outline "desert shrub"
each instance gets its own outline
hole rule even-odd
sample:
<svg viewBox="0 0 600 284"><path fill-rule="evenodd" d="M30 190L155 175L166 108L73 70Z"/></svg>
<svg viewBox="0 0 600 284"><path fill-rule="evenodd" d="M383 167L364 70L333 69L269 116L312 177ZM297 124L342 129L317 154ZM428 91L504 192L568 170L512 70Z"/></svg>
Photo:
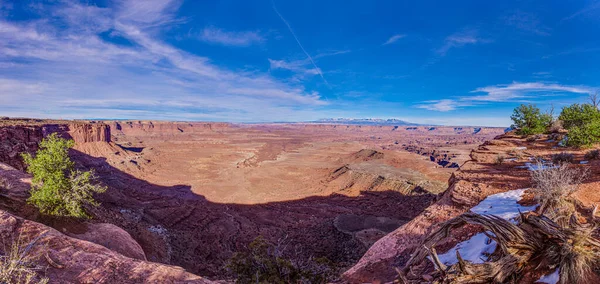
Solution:
<svg viewBox="0 0 600 284"><path fill-rule="evenodd" d="M569 130L575 127L582 127L592 122L600 121L600 111L591 104L573 104L563 108L559 117L559 120L563 122L563 125L565 129Z"/></svg>
<svg viewBox="0 0 600 284"><path fill-rule="evenodd" d="M600 150L596 149L595 150L591 150L586 153L584 157L587 160L594 160L600 158Z"/></svg>
<svg viewBox="0 0 600 284"><path fill-rule="evenodd" d="M70 159L68 155L68 150L75 145L72 140L68 140L58 137L55 133L42 140L40 144L40 148L34 157L27 153L22 156L27 166L27 171L33 175L32 184L31 195L28 200L29 203L34 205L44 214L59 216L69 216L83 218L87 218L90 216L85 212L84 205L90 205L97 206L98 204L93 197L93 193L100 193L105 191L104 187L92 183L95 178L92 171L82 172L74 170L74 164Z"/></svg>
<svg viewBox="0 0 600 284"><path fill-rule="evenodd" d="M284 257L284 247L270 243L261 236L258 236L249 246L247 252L237 253L231 258L227 267L236 277L236 283L327 283L333 276L332 264L325 258L311 260L303 262Z"/></svg>
<svg viewBox="0 0 600 284"><path fill-rule="evenodd" d="M497 165L502 165L504 163L505 159L506 158L502 155L497 155L497 156L494 162Z"/></svg>
<svg viewBox="0 0 600 284"><path fill-rule="evenodd" d="M595 121L580 127L573 127L569 129L568 138L566 141L566 145L575 147L590 146L599 142L600 142L600 121Z"/></svg>
<svg viewBox="0 0 600 284"><path fill-rule="evenodd" d="M522 105L514 109L512 117L511 118L513 122L512 128L517 129L517 134L524 135L540 134L545 132L546 130L552 122L553 118L550 114L545 114L540 111L540 109L533 105Z"/></svg>
<svg viewBox="0 0 600 284"><path fill-rule="evenodd" d="M557 154L552 155L552 162L555 164L572 163L574 160L574 155L569 153L562 152Z"/></svg>
<svg viewBox="0 0 600 284"><path fill-rule="evenodd" d="M13 242L4 254L0 256L0 283L39 284L43 284L48 283L49 279L41 276L38 273L43 270L43 268L34 264L36 257L29 254L30 248L35 245L39 237L25 246L20 240Z"/></svg>
<svg viewBox="0 0 600 284"><path fill-rule="evenodd" d="M597 108L590 104L574 104L563 108L559 118L563 123L564 127L569 131L568 138L566 142L567 146L581 147L582 146L589 146L594 144L600 142L600 112Z"/></svg>
<svg viewBox="0 0 600 284"><path fill-rule="evenodd" d="M545 214L556 221L562 218L568 218L573 213L575 209L573 205L571 196L587 176L587 172L573 168L570 168L568 164L564 163L554 167L544 167L538 163L539 170L531 171L533 186L531 190L535 200L540 205L539 212Z"/></svg>

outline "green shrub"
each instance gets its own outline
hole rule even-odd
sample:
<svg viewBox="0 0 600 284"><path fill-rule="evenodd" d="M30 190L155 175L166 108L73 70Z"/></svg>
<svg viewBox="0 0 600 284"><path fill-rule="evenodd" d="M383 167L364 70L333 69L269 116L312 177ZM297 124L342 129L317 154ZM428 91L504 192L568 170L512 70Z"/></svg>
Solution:
<svg viewBox="0 0 600 284"><path fill-rule="evenodd" d="M573 104L562 109L559 119L563 122L563 127L568 130L577 127L581 128L592 122L600 121L600 111L591 104Z"/></svg>
<svg viewBox="0 0 600 284"><path fill-rule="evenodd" d="M311 259L307 261L297 261L284 257L283 249L279 246L270 243L261 236L258 236L249 246L247 252L237 253L231 258L227 267L236 277L236 283L328 283L333 276L332 265L330 261L325 258L315 259Z"/></svg>
<svg viewBox="0 0 600 284"><path fill-rule="evenodd" d="M82 172L74 170L74 164L70 159L68 155L68 150L74 146L74 141L61 138L53 134L42 140L40 147L34 158L29 153L23 154L23 158L27 166L27 171L33 175L32 184L31 195L28 201L39 209L41 213L56 216L69 216L83 218L90 218L83 207L85 204L96 206L99 204L93 199L93 193L101 193L105 191L105 188L91 183L95 178L92 171Z"/></svg>
<svg viewBox="0 0 600 284"><path fill-rule="evenodd" d="M511 118L513 121L513 128L517 129L517 134L523 135L527 135L538 134L544 133L551 124L553 119L550 114L545 114L541 113L540 109L533 105L521 105L515 109Z"/></svg>
<svg viewBox="0 0 600 284"><path fill-rule="evenodd" d="M600 142L600 121L595 121L584 125L580 127L576 126L569 129L568 137L566 141L566 145L575 147L590 146L596 143Z"/></svg>

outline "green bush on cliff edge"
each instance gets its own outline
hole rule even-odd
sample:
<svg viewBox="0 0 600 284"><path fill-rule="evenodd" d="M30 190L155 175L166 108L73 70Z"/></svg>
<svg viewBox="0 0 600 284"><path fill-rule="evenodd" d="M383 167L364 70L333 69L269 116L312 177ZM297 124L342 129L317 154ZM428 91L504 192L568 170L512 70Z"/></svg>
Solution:
<svg viewBox="0 0 600 284"><path fill-rule="evenodd" d="M82 172L74 169L74 164L70 159L68 155L68 150L74 146L74 141L61 138L54 133L46 138L39 144L40 148L36 153L34 157L28 153L23 154L22 156L27 166L27 171L33 175L31 193L28 202L36 207L44 214L58 216L67 216L81 218L90 218L83 207L87 204L94 206L98 205L93 196L94 193L100 193L105 192L106 188L91 183L95 178L92 171Z"/></svg>

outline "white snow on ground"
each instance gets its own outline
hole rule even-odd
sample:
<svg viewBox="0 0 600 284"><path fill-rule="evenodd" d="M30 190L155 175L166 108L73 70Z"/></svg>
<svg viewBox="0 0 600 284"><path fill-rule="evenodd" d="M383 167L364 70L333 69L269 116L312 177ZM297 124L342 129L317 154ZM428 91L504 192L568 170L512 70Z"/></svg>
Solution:
<svg viewBox="0 0 600 284"><path fill-rule="evenodd" d="M522 196L527 189L517 189L488 196L476 206L471 209L472 212L483 215L494 215L507 220L511 220L519 215L519 210L522 212L526 212L534 210L537 206L523 206L517 203L517 202L521 200Z"/></svg>
<svg viewBox="0 0 600 284"><path fill-rule="evenodd" d="M558 283L560 277L559 274L559 270L558 268L552 273L541 277L534 283L541 283L539 282L550 284L554 284Z"/></svg>
<svg viewBox="0 0 600 284"><path fill-rule="evenodd" d="M478 214L494 215L510 221L519 215L519 211L524 212L534 210L536 206L523 206L517 203L521 198L526 189L518 189L488 196L487 198L471 209L471 211ZM469 239L458 244L447 252L443 254L438 255L441 262L447 265L452 265L458 263L456 252L458 250L463 259L475 263L482 263L486 261L489 254L495 250L497 245L496 242L490 239L483 233L478 233Z"/></svg>
<svg viewBox="0 0 600 284"><path fill-rule="evenodd" d="M547 169L556 168L559 167L551 163L544 163L540 164L536 163L531 163L527 162L524 166L519 166L516 168L525 168L531 171L543 170Z"/></svg>

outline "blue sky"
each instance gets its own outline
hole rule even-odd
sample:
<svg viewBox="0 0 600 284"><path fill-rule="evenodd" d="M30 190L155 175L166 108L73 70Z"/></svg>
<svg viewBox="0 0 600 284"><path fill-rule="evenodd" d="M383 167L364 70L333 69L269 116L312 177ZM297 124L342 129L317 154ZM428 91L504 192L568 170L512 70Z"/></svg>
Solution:
<svg viewBox="0 0 600 284"><path fill-rule="evenodd" d="M323 118L397 118L422 123L458 125L486 125L507 126L512 109L520 103L534 103L543 109L583 101L599 87L600 69L600 1L199 1L152 0L144 1L61 1L39 2L0 0L0 115L61 118L101 118L251 122L288 121L308 121Z"/></svg>

